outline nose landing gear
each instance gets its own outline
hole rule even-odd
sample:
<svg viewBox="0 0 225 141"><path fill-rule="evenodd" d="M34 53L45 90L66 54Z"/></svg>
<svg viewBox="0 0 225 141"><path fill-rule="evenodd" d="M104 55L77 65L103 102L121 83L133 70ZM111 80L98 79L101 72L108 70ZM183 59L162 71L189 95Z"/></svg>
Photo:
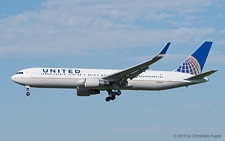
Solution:
<svg viewBox="0 0 225 141"><path fill-rule="evenodd" d="M25 88L27 92L26 93L27 96L30 96L30 94L29 90L30 86L26 85L25 84Z"/></svg>
<svg viewBox="0 0 225 141"><path fill-rule="evenodd" d="M30 96L30 92L26 92L26 95L29 96Z"/></svg>
<svg viewBox="0 0 225 141"><path fill-rule="evenodd" d="M105 99L107 103L108 102L111 100L115 100L116 96L117 96L121 95L121 91L119 90L113 92L112 90L107 90L109 96L105 98L107 99Z"/></svg>

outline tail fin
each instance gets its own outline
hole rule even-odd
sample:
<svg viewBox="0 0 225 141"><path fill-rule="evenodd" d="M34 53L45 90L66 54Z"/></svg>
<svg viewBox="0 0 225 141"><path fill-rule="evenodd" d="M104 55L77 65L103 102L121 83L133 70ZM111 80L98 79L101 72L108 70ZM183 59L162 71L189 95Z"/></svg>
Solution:
<svg viewBox="0 0 225 141"><path fill-rule="evenodd" d="M202 71L206 60L209 52L211 48L212 44L212 42L206 41L198 48L198 49L181 64L181 66L180 66L174 71L178 72L187 73L191 74L196 75L200 74Z"/></svg>

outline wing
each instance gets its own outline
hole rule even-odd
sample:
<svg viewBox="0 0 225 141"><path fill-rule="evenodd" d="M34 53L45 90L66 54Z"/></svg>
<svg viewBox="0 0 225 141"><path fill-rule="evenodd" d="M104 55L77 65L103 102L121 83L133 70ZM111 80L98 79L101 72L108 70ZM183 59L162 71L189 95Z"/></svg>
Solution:
<svg viewBox="0 0 225 141"><path fill-rule="evenodd" d="M124 85L122 84L128 80L126 79L131 79L131 80L136 77L143 72L148 69L150 65L156 62L162 58L163 58L167 51L169 47L170 43L169 41L164 48L160 51L160 53L150 60L144 62L139 64L126 69L110 75L102 78L103 79L105 79L112 82L112 81L117 82L121 82L117 85Z"/></svg>

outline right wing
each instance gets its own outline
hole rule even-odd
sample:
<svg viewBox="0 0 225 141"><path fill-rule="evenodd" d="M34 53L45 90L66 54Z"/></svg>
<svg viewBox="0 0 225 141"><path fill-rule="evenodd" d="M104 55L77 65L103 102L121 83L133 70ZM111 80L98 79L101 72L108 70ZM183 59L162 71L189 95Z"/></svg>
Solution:
<svg viewBox="0 0 225 141"><path fill-rule="evenodd" d="M162 58L163 58L167 51L169 47L170 43L171 42L168 42L165 47L161 50L161 52L152 59L139 64L126 69L118 72L114 74L112 74L102 78L103 79L105 79L112 82L112 81L117 82L123 81L124 82L128 80L126 79L132 79L136 77L143 72L148 69L150 65L156 62Z"/></svg>

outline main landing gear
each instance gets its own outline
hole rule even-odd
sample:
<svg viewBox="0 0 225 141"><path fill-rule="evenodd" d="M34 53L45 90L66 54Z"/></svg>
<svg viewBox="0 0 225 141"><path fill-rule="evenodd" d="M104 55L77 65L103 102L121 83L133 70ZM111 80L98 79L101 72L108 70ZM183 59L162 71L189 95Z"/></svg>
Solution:
<svg viewBox="0 0 225 141"><path fill-rule="evenodd" d="M25 84L25 88L27 92L26 93L27 96L30 96L30 94L29 90L30 86L26 85Z"/></svg>
<svg viewBox="0 0 225 141"><path fill-rule="evenodd" d="M121 95L121 91L119 90L118 90L114 92L111 90L107 90L109 96L105 98L107 99L105 99L107 103L108 102L111 100L115 100L116 96L117 96Z"/></svg>

